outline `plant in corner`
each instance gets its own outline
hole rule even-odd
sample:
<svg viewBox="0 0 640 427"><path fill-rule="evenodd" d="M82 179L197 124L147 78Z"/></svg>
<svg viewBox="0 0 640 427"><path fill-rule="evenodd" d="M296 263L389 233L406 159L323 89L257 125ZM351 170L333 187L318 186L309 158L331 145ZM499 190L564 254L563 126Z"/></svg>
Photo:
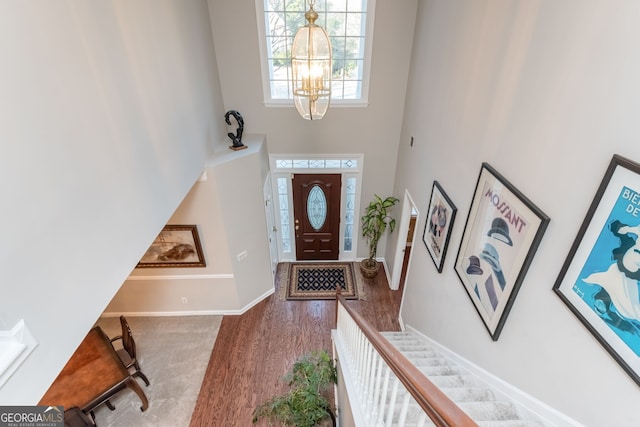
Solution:
<svg viewBox="0 0 640 427"><path fill-rule="evenodd" d="M336 425L335 417L331 409L330 403L326 396L333 385L337 383L337 371L333 360L327 351L311 351L298 359L294 364L291 371L284 377L291 389L282 395L274 397L258 406L253 413L253 424L257 423L262 418L279 422L284 426L307 427L312 427L324 420L331 419L332 425Z"/></svg>
<svg viewBox="0 0 640 427"><path fill-rule="evenodd" d="M363 275L368 278L372 278L377 275L379 264L376 258L378 242L388 226L390 234L394 229L397 221L386 211L395 205L400 199L390 196L383 200L380 196L374 195L375 199L369 203L365 211L365 215L361 217L362 223L362 236L366 238L369 244L369 257L362 260L360 264Z"/></svg>

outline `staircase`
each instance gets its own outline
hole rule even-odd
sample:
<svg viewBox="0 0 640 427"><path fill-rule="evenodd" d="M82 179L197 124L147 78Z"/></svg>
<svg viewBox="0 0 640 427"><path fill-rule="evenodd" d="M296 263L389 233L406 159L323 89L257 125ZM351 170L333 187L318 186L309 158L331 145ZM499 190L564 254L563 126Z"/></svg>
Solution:
<svg viewBox="0 0 640 427"><path fill-rule="evenodd" d="M481 427L540 427L553 425L513 402L509 397L500 393L478 377L441 353L419 335L413 332L383 332L382 335L402 354L408 359L436 386L463 411ZM421 411L417 404L410 405L406 417L405 426L417 426ZM396 399L401 400L407 392L398 393ZM424 425L431 425L428 420ZM398 403L395 407L401 407Z"/></svg>
<svg viewBox="0 0 640 427"><path fill-rule="evenodd" d="M572 419L486 372L409 327L407 332L379 332L370 325L361 314L349 307L344 297L337 295L336 329L331 332L339 377L336 399L340 425L361 427L423 427L427 426L448 427L585 427Z"/></svg>

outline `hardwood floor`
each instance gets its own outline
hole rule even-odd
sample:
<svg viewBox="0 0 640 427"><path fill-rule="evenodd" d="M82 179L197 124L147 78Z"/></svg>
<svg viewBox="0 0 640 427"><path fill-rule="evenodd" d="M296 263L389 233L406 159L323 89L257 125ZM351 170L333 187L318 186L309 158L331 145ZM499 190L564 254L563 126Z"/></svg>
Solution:
<svg viewBox="0 0 640 427"><path fill-rule="evenodd" d="M281 301L277 296L283 272L280 264L276 277L276 292L241 316L224 316L191 420L191 427L211 426L222 427L240 426L245 427L251 426L252 411L257 405L286 389L281 379L299 356L311 350L322 349L331 350L330 330L335 327L335 300L309 301ZM383 267L375 279L363 279L367 300L349 300L349 304L356 309L381 331L400 331L398 316L403 289L395 291L389 289ZM357 264L353 270L359 275Z"/></svg>

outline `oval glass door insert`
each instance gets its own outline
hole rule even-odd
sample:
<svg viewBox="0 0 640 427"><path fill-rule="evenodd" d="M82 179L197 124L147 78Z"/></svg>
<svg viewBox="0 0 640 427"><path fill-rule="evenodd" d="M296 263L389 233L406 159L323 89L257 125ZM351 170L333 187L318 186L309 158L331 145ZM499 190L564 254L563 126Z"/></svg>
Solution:
<svg viewBox="0 0 640 427"><path fill-rule="evenodd" d="M327 202L325 194L320 186L314 185L310 190L307 201L307 214L309 222L316 231L319 231L325 223L327 214Z"/></svg>

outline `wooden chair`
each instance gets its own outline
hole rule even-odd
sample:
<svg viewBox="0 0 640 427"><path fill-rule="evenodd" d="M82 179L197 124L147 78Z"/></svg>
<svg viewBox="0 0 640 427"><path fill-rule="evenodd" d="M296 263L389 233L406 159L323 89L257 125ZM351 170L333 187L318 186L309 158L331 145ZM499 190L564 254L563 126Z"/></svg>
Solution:
<svg viewBox="0 0 640 427"><path fill-rule="evenodd" d="M112 344L116 341L121 340L122 348L116 349L116 352L127 369L134 368L135 370L132 375L132 376L141 378L148 387L150 383L148 379L144 373L141 370L136 353L136 345L126 318L120 315L120 319L122 334L118 336L114 337L110 340Z"/></svg>
<svg viewBox="0 0 640 427"><path fill-rule="evenodd" d="M67 408L64 412L64 427L96 427L95 420L83 412L78 407L74 406L74 407Z"/></svg>

